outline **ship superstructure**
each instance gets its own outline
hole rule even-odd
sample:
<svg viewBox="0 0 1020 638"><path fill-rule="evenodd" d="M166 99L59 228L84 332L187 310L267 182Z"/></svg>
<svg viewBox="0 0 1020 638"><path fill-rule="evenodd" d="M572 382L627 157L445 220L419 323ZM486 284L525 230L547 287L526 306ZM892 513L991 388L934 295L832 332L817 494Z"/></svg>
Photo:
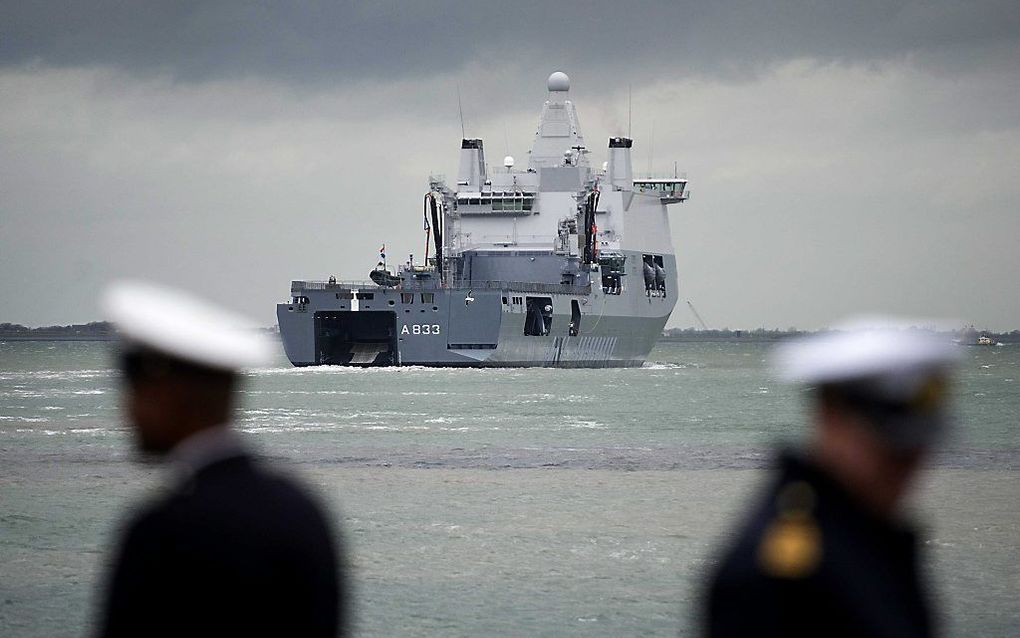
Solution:
<svg viewBox="0 0 1020 638"><path fill-rule="evenodd" d="M688 199L685 177L635 178L631 165L632 139L614 136L608 143L608 160L602 169L592 168L575 107L569 97L570 80L558 71L548 78L548 92L526 168L518 168L510 156L496 169L487 164L481 139L462 139L458 175L454 185L433 177L424 201L424 224L435 247L422 266L407 263L392 274L383 261L371 274L371 282L292 281L290 301L277 305L278 324L287 355L294 365L356 365L621 367L641 365L659 336L678 298L678 280L666 207Z"/></svg>

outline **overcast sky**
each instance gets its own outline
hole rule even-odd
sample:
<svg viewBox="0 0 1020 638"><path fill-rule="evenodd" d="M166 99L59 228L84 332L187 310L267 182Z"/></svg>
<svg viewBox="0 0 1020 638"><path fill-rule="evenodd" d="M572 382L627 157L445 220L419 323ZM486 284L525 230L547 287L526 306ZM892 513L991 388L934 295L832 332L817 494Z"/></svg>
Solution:
<svg viewBox="0 0 1020 638"><path fill-rule="evenodd" d="M430 173L454 175L459 151L458 86L468 135L484 138L489 160L526 155L552 70L568 72L586 141L601 165L608 136L627 133L628 89L632 87L635 170L686 171L694 196L671 212L682 289L711 327L823 327L849 314L882 312L918 317L945 317L991 329L1020 329L1020 3L923 2L639 3L505 2L496 10L476 2L404 3L385 0L294 9L288 3L222 2L56 2L0 3L0 320L36 326L100 320L96 299L106 281L129 275L194 289L270 326L293 278L366 278L382 242L398 257L421 252L420 203ZM693 326L692 313L680 302L669 326Z"/></svg>

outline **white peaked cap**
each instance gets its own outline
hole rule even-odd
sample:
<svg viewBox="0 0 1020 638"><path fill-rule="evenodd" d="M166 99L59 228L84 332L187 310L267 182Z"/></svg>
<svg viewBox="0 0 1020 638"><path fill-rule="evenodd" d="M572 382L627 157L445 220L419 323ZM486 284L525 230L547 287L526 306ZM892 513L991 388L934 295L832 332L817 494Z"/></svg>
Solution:
<svg viewBox="0 0 1020 638"><path fill-rule="evenodd" d="M149 283L134 281L122 281L110 285L105 292L102 305L106 316L115 324L122 339L142 347L146 347L187 362L227 371L266 365L272 360L273 346L267 337L258 333L258 328L248 320L184 292Z"/></svg>
<svg viewBox="0 0 1020 638"><path fill-rule="evenodd" d="M896 321L887 319L846 323L832 332L792 340L777 347L774 356L774 362L781 376L787 381L814 384L840 383L873 378L884 378L890 381L902 377L912 377L918 373L948 369L959 357L958 348L947 340L938 338L932 333L910 328L898 328Z"/></svg>

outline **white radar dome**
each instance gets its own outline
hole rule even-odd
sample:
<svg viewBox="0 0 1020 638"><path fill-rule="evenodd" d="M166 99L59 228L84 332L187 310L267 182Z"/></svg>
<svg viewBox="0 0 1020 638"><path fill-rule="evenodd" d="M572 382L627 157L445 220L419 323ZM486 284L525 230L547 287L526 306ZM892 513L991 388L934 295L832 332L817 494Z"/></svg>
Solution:
<svg viewBox="0 0 1020 638"><path fill-rule="evenodd" d="M512 156L508 155L504 158L504 166L508 169L512 168L514 164L514 159Z"/></svg>
<svg viewBox="0 0 1020 638"><path fill-rule="evenodd" d="M565 73L558 71L550 75L547 81L548 91L555 91L564 92L569 91L570 85L570 79Z"/></svg>

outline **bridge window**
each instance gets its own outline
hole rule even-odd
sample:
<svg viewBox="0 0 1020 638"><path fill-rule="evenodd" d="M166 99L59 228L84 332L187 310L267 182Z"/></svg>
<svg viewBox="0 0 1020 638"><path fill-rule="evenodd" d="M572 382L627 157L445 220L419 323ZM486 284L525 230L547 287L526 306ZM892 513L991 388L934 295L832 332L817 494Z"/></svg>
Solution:
<svg viewBox="0 0 1020 638"><path fill-rule="evenodd" d="M421 293L421 302L424 304L434 304L434 293L428 292L430 293Z"/></svg>
<svg viewBox="0 0 1020 638"><path fill-rule="evenodd" d="M531 212L534 207L535 192L522 192L500 191L502 192L482 193L480 197L469 197L459 196L457 202L460 206L490 208L493 213L516 212ZM486 212L482 211L466 211L470 214L477 214Z"/></svg>
<svg viewBox="0 0 1020 638"><path fill-rule="evenodd" d="M413 304L414 300L414 293L401 293L401 302L404 304Z"/></svg>

